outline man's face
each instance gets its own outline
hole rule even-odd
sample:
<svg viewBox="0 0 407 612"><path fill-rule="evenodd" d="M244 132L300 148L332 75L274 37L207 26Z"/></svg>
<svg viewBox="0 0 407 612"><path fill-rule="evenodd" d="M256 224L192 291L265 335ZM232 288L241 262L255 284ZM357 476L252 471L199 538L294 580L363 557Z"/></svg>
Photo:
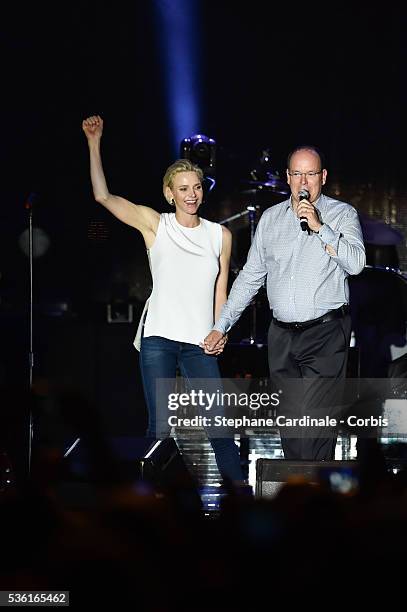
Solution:
<svg viewBox="0 0 407 612"><path fill-rule="evenodd" d="M301 189L307 189L310 194L310 202L312 203L316 201L320 195L322 188L326 181L327 171L321 168L321 160L316 152L308 150L300 150L293 154L290 161L290 168L287 169L287 181L290 187L294 204L298 204L299 200L298 194ZM318 174L311 175L316 172Z"/></svg>

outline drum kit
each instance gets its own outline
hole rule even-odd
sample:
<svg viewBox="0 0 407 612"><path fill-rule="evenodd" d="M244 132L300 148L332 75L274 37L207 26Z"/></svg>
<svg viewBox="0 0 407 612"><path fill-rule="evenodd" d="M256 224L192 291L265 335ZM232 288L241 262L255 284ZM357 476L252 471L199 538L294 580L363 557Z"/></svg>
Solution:
<svg viewBox="0 0 407 612"><path fill-rule="evenodd" d="M271 170L269 160L269 151L263 151L259 167L251 171L249 180L241 181L238 191L231 198L227 210L234 213L218 222L222 225L226 225L233 233L233 243L231 259L231 271L230 280L232 284L242 268L253 240L258 221L264 210L288 198L290 191L286 181L282 179L278 173ZM242 316L238 326L232 329L229 335L229 345L242 346L256 346L260 348L267 345L267 335L270 313L265 284L264 284Z"/></svg>
<svg viewBox="0 0 407 612"><path fill-rule="evenodd" d="M407 323L407 274L400 272L396 248L403 240L403 235L381 221L372 219L359 211L359 215L367 256L367 265L361 274L349 279L353 326L362 350L364 345L368 346L362 369L365 376L382 375L390 360L390 344L401 347L403 351L407 351L406 327ZM231 262L230 287L245 263L254 235L259 218L266 209L288 198L290 193L289 186L281 176L270 169L270 157L267 150L260 161L260 167L250 173L250 179L241 182L237 191L227 199L226 206L221 207L221 213L232 213L218 223L228 226L233 234L233 242ZM252 347L251 356L256 359L256 348L267 348L267 333L271 316L265 284L259 291L241 317L238 324L229 331L229 345L240 347L246 352L248 347ZM363 338L372 336L371 327L376 330L380 328L380 342L388 341L381 351L377 351ZM381 362L372 364L373 358L366 359L370 355L381 355Z"/></svg>

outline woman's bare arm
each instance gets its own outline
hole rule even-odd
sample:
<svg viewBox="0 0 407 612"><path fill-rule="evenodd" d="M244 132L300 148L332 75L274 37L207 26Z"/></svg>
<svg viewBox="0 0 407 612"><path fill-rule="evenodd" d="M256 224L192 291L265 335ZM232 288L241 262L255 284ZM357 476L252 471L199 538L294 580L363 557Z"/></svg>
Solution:
<svg viewBox="0 0 407 612"><path fill-rule="evenodd" d="M141 232L145 240L147 247L151 246L154 240L158 225L160 216L158 212L149 207L141 205L137 205L122 197L110 193L107 186L102 163L100 146L103 129L103 119L99 116L91 116L83 121L82 127L87 139L90 153L90 169L91 179L95 200L100 203L121 221L135 228Z"/></svg>

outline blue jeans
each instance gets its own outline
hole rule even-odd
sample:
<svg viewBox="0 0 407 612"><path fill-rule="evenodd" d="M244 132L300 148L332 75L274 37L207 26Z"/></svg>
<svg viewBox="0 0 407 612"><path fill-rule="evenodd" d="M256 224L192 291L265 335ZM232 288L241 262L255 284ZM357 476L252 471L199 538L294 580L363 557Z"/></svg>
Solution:
<svg viewBox="0 0 407 612"><path fill-rule="evenodd" d="M214 379L214 384L218 390L221 384L219 368L216 357L205 354L199 346L187 343L183 343L156 336L142 337L140 356L140 366L145 397L149 415L148 437L156 437L157 394L156 383L157 379L175 379L178 365L181 373L186 379L191 388L193 384L193 379ZM238 449L232 437L212 437L207 430L208 438L214 451L217 464L222 478L231 481L243 481L244 477L241 467ZM171 385L167 392L173 392L175 388Z"/></svg>

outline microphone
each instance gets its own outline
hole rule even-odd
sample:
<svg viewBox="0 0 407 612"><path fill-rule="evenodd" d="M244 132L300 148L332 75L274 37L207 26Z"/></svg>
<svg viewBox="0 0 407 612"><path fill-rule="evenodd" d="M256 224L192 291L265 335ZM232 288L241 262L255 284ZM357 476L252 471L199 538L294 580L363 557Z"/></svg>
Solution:
<svg viewBox="0 0 407 612"><path fill-rule="evenodd" d="M306 200L308 201L310 197L310 192L306 189L304 188L299 191L298 196L299 200ZM308 223L306 217L300 217L300 224L302 231L308 231L309 233L309 228Z"/></svg>

